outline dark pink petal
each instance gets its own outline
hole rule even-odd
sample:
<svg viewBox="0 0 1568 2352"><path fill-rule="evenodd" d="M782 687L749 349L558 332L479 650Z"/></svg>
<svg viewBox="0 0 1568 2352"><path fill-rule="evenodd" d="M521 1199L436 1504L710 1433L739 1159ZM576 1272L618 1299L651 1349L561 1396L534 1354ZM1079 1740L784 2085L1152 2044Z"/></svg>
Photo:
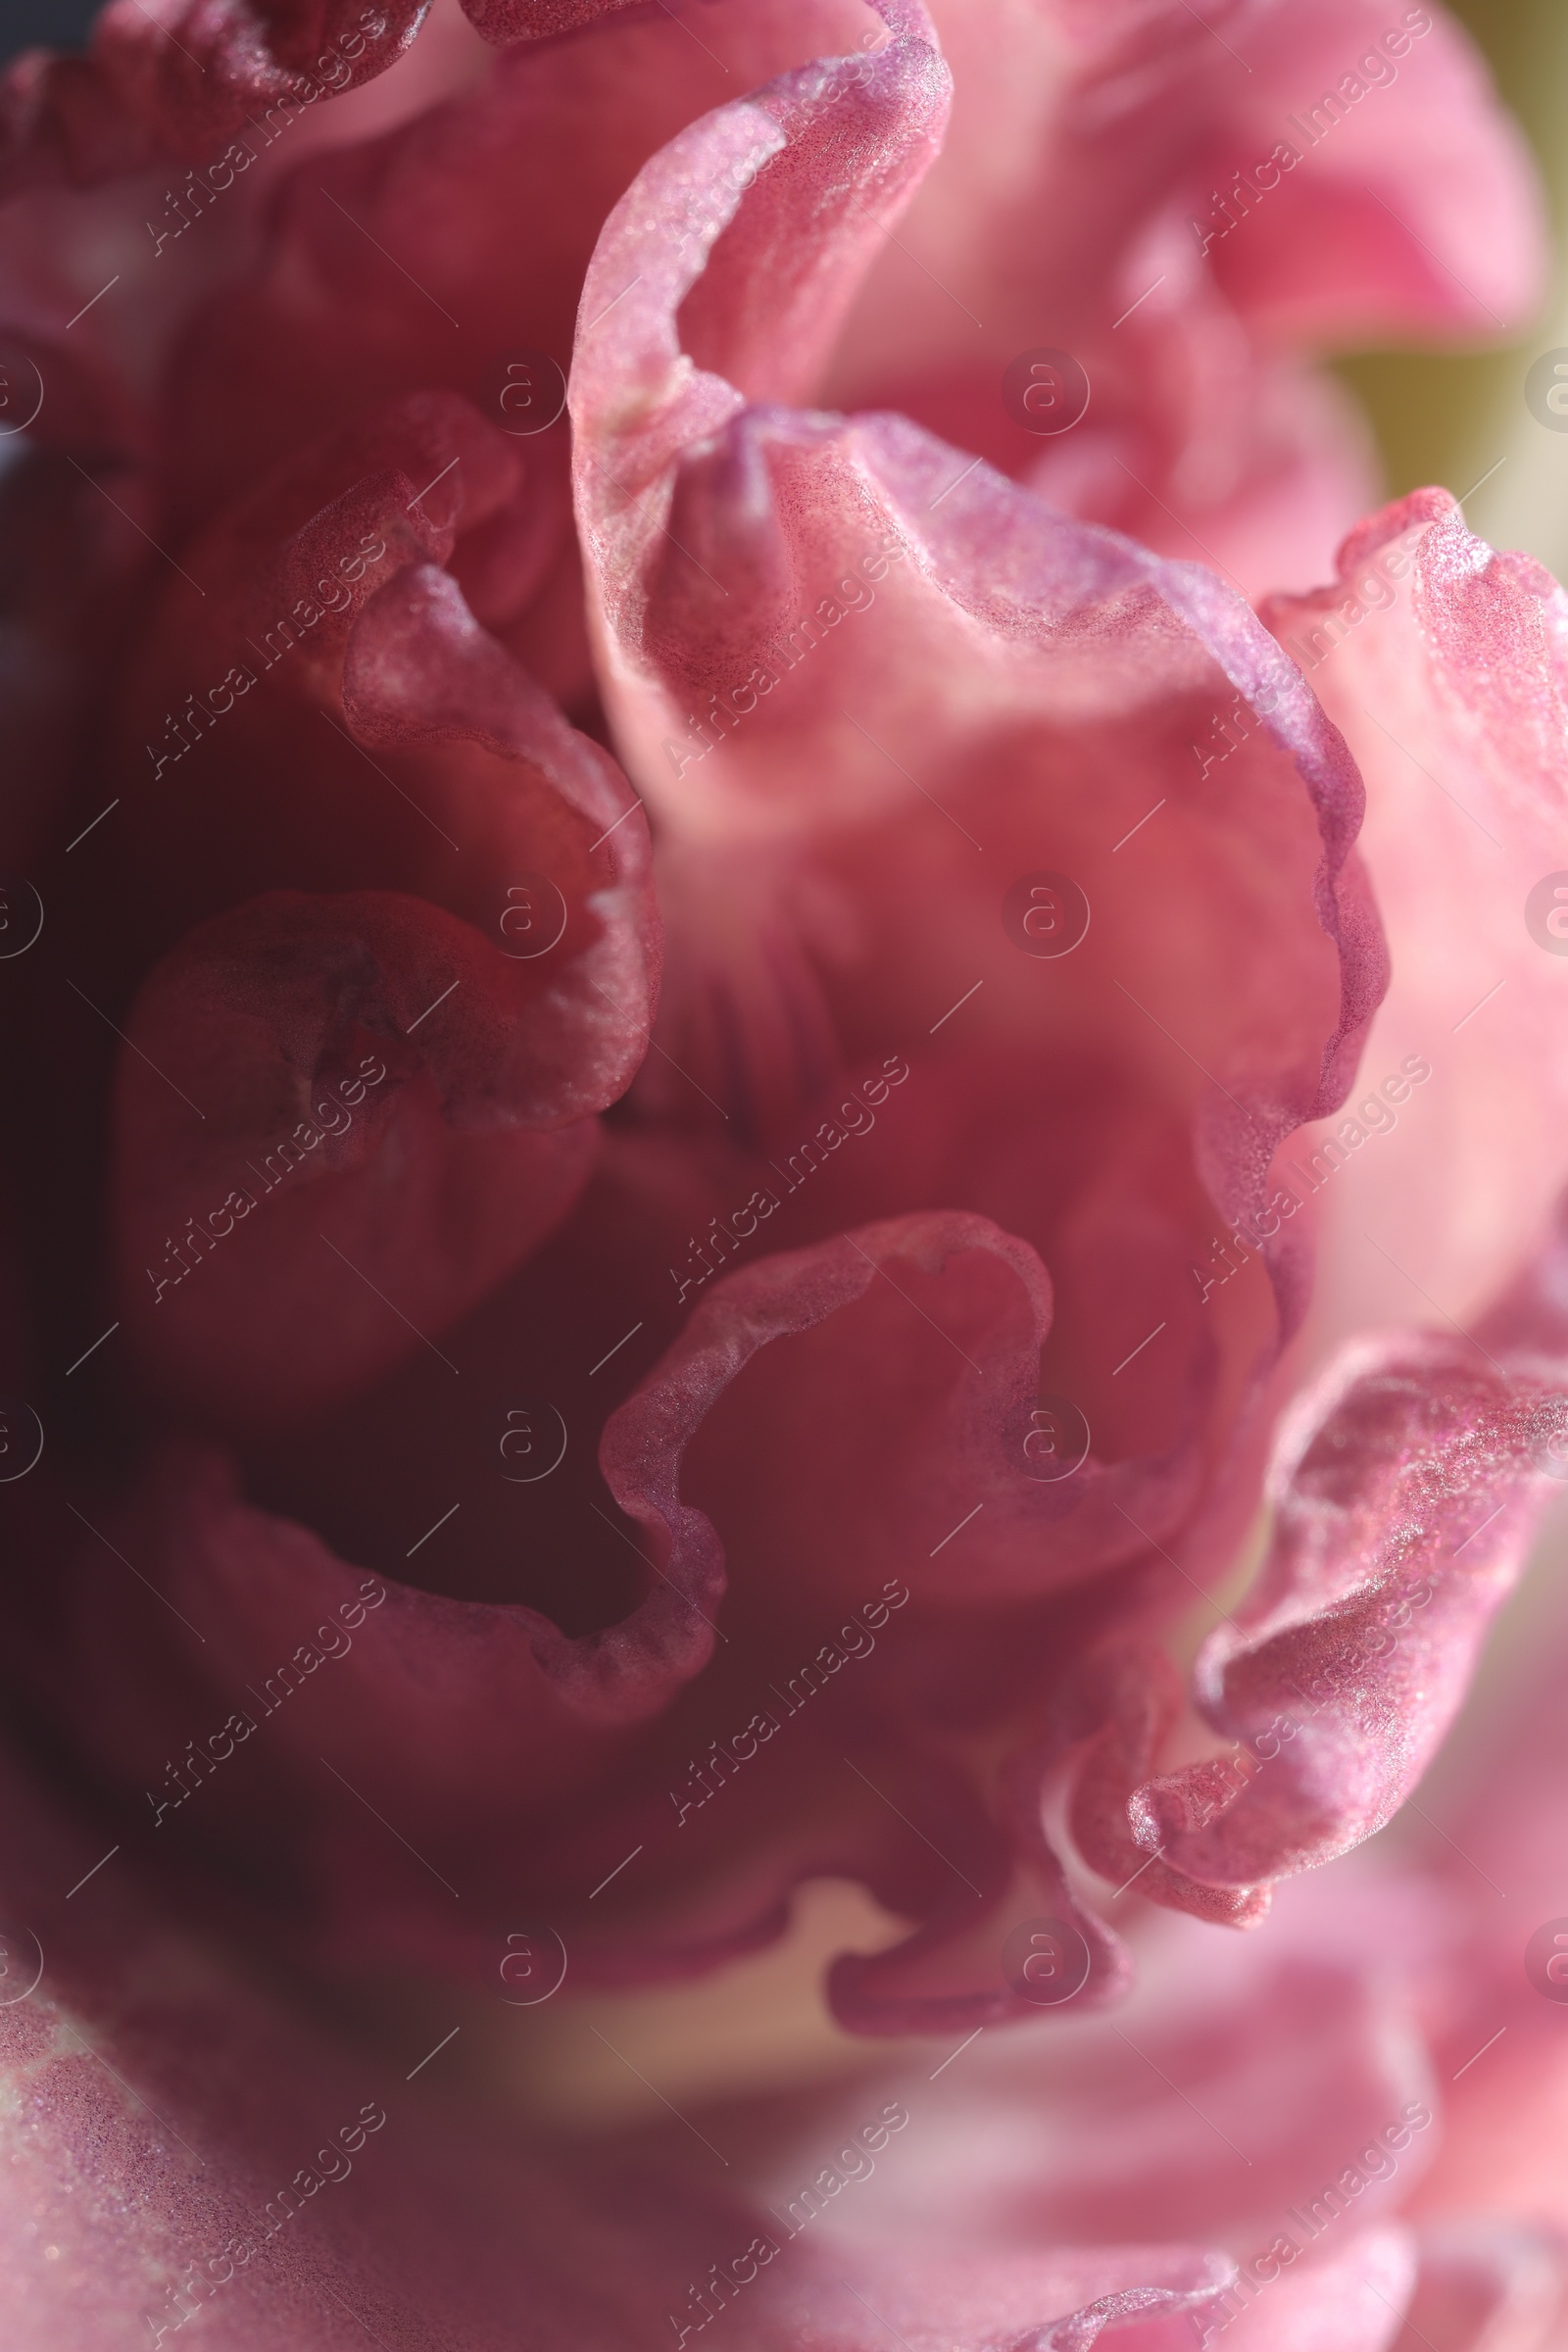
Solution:
<svg viewBox="0 0 1568 2352"><path fill-rule="evenodd" d="M751 1592L741 1622L761 1602L775 1627L850 1608L861 1593L903 1593L912 1623L971 1607L989 1587L996 1596L1050 1590L1041 1538L1070 1515L1077 1524L1068 1557L1130 1548L1111 1498L1117 1474L1086 1464L1083 1482L1039 1484L1028 1476L1022 1447L1050 1311L1049 1291L1032 1251L974 1216L906 1218L733 1273L693 1315L642 1392L610 1420L601 1460L626 1506L675 1561L711 1546L715 1523ZM937 2032L1029 2015L998 1960L1008 1919L1032 1910L1070 1918L1085 1940L1094 1998L1119 1985L1123 1972L1115 1940L1080 1911L1035 1818L1000 1837L962 1788L947 1788L928 1769L886 1796L885 1735L853 1738L885 1800L923 1823L919 1835L949 1863L938 1915L900 1947L869 1959L841 1958L829 1979L835 2014L854 2031ZM975 1545L954 1541L984 1511L989 1523L978 1571ZM697 1512L681 1498L688 1486L707 1507ZM862 1707L878 1694L868 1675Z"/></svg>
<svg viewBox="0 0 1568 2352"><path fill-rule="evenodd" d="M718 295L748 260L771 255L808 165L821 176L814 297L826 309L865 249L860 216L830 170L841 122L856 122L872 183L917 169L930 149L935 62L920 42L903 38L870 59L797 77L686 132L646 172L602 240L583 304L589 320L573 373L580 511L592 553L612 703L628 759L668 824L675 887L683 880L681 834L735 836L805 820L842 905L858 858L858 924L889 924L942 846L947 907L984 908L989 963L1018 1001L1025 962L1002 940L1003 898L1031 842L1115 894L1120 832L1154 813L1144 788L1176 796L1168 827L1198 818L1209 842L1232 821L1227 776L1212 813L1196 790L1220 763L1222 736L1206 760L1190 739L1233 700L1247 756L1275 785L1248 805L1278 831L1273 857L1306 920L1292 977L1271 999L1297 1066L1264 1070L1283 1041L1178 1034L1232 1098L1204 1111L1206 1160L1235 1110L1249 1137L1229 1144L1263 1177L1272 1141L1322 1088L1337 1091L1381 980L1376 929L1347 858L1359 795L1339 744L1289 673L1273 669L1247 612L1211 582L1053 518L1034 502L890 418L847 423L746 405L728 382L680 357L676 323L699 318L709 367L738 365L753 392L768 392L798 338L781 332L774 354ZM952 820L913 810L908 782L941 795L1001 850L998 872L957 859ZM1025 792L1036 761L1071 760L1077 738L1084 760L1047 817ZM1148 683L1137 726L1107 740L1108 703L1133 660ZM901 811L891 866L868 877L856 827ZM954 953L947 923L939 978L975 969L979 939ZM1166 1009L1196 1019L1226 991L1210 984ZM1118 925L1122 907L1089 888L1098 923ZM798 612L812 616L803 645L777 651ZM699 264L717 223L732 215L706 279ZM1161 961L1166 986L1185 977L1174 944ZM712 679L717 711L687 717ZM841 575L846 608L812 594ZM1097 973L1096 1004L1129 1000ZM1099 806L1115 776L1126 804ZM858 980L870 943L848 950ZM734 189L718 207L695 189Z"/></svg>
<svg viewBox="0 0 1568 2352"><path fill-rule="evenodd" d="M395 128L325 159L312 157L275 191L260 251L227 273L168 355L161 379L162 485L182 528L256 480L278 458L394 395L440 384L467 394L492 422L515 428L525 383L535 404L521 421L546 427L510 445L542 465L563 461L566 426L549 426L568 364L584 273L604 219L647 158L695 116L820 49L854 45L871 20L859 0L748 0L746 7L705 10L701 27L689 27L659 7L612 11L578 38L522 43L490 59L483 78ZM532 374L508 377L511 363Z"/></svg>
<svg viewBox="0 0 1568 2352"><path fill-rule="evenodd" d="M514 41L547 38L579 29L630 4L630 0L463 0L465 12L485 39L500 45Z"/></svg>
<svg viewBox="0 0 1568 2352"><path fill-rule="evenodd" d="M288 112L322 101L383 73L414 40L430 0L179 0L157 16L132 0L109 0L96 21L91 46L81 58L29 49L0 79L0 192L57 179L77 186L139 171L165 158L195 164L216 162L222 141L240 131L251 115L281 107Z"/></svg>
<svg viewBox="0 0 1568 2352"><path fill-rule="evenodd" d="M583 1028L605 1030L593 1006L579 1003L574 1021L540 974L529 984L474 927L418 900L369 892L337 898L270 895L198 929L155 970L131 1008L116 1095L115 1215L122 1311L142 1360L171 1392L220 1418L298 1419L397 1361L456 1318L561 1222L591 1168L596 1131L582 1116L570 1124L561 1071ZM612 1056L609 1069L570 1068L568 1085L595 1109L619 1091L626 1064ZM594 956L591 929L575 994L622 956ZM306 1328L318 1335L302 1356L296 1342Z"/></svg>
<svg viewBox="0 0 1568 2352"><path fill-rule="evenodd" d="M1050 1300L1029 1250L971 1216L874 1227L734 1276L690 1319L683 1340L605 1429L603 1503L624 1511L642 1595L618 1624L569 1640L534 1608L476 1606L370 1579L387 1612L344 1647L333 1629L363 1578L299 1527L242 1504L230 1473L182 1462L93 1528L72 1572L73 1598L42 1634L45 1683L97 1687L83 1761L134 1812L182 1799L166 1770L177 1725L249 1690L268 1724L245 1772L218 1785L176 1824L187 1857L217 1837L270 1847L293 1822L278 1857L317 1947L344 1957L392 1942L472 1972L475 1937L488 1931L524 1857L534 1897L569 1937L579 1975L614 1982L689 1974L780 1935L791 1886L807 1877L857 1877L920 1927L899 1951L839 1964L832 1990L841 2017L860 2032L942 2032L1030 2014L1005 1977L1003 1947L1015 1921L1044 1912L1075 1922L1094 1966L1085 2005L1122 1983L1117 1944L1069 1893L1028 1788L999 1814L975 1776L943 1759L929 1721L941 1678L957 1676L945 1706L987 1716L1063 1671L1073 1612L1052 1618L1050 1570L1030 1557L1076 1498L1027 1476L1009 1457ZM747 1740L746 1786L708 1811L713 1785L691 1760L762 1708L773 1727ZM988 1576L1012 1617L963 1622L974 1601L974 1548L950 1539L982 1511L999 1522ZM465 1890L457 1912L391 1842L366 1839L356 1790L401 1828L434 1880ZM1092 1471L1088 1510L1113 1553L1136 1544L1095 1491L1132 1491L1117 1471ZM609 1514L588 1489L562 1529L578 1546ZM125 1560L149 1561L177 1631L122 1573ZM848 1492L857 1507L819 1563L810 1542ZM303 1673L333 1681L331 1716L294 1700ZM395 1252L369 1266L395 1300L414 1279ZM331 1364L349 1344L337 1325L312 1345ZM218 1250L187 1279L192 1300L221 1264ZM246 1307L272 1338L274 1312L265 1292ZM1032 1600L1039 1662L1017 1642ZM287 1316L277 1315L273 1361L284 1364ZM128 1706L125 1655L141 1658ZM322 1744L350 1794L323 1774Z"/></svg>
<svg viewBox="0 0 1568 2352"><path fill-rule="evenodd" d="M503 603L526 573L533 526L514 451L458 399L434 395L303 460L190 551L207 575L201 619L177 579L156 613L120 728L128 798L140 800L150 882L126 924L107 905L95 951L109 987L153 944L172 943L127 1011L117 1102L116 1215L122 1313L146 1363L184 1400L217 1417L299 1418L432 1339L527 1254L572 1204L594 1157L593 1116L621 1094L645 1049L658 957L643 821L610 760L570 728L512 657L478 624L442 557ZM115 839L100 833L82 879L109 886ZM314 1322L320 1338L302 1359L290 1336ZM208 852L198 867L183 852L197 824ZM180 704L180 675L203 683ZM220 761L225 802L210 800Z"/></svg>
<svg viewBox="0 0 1568 2352"><path fill-rule="evenodd" d="M893 418L838 420L747 402L716 369L734 368L753 399L791 391L797 352L786 280L775 344L727 293L751 263L768 275L808 169L817 174L814 300L830 310L865 253L862 209L838 169L851 130L869 185L906 187L928 156L943 90L933 53L909 33L873 55L795 76L687 131L648 169L612 221L594 261L573 380L579 498L617 740L661 820L661 866L677 943L659 1037L687 1092L662 1062L641 1099L701 1124L700 1093L781 1167L795 1138L812 1132L826 1073L896 1043L915 1061L907 1114L876 1172L884 1208L976 1207L1025 1238L1078 1294L1053 1377L1112 1454L1159 1454L1177 1442L1176 1398L1236 1397L1274 1341L1274 1302L1233 1288L1217 1221L1240 1219L1268 1263L1287 1324L1306 1280L1292 1193L1269 1209L1272 1152L1296 1121L1340 1097L1382 980L1381 943L1350 854L1359 791L1340 742L1291 672L1276 669L1249 613L1211 579L1054 517L1033 499ZM1093 919L1072 960L1039 963L1006 928L1008 889L1042 865L1066 873L1087 897Z"/></svg>

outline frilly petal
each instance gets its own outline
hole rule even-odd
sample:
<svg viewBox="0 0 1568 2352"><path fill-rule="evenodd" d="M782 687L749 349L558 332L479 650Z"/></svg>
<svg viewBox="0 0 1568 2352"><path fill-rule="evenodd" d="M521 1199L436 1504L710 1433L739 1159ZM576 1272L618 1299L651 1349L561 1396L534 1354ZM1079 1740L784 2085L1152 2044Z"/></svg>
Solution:
<svg viewBox="0 0 1568 2352"><path fill-rule="evenodd" d="M1546 276L1543 209L1529 159L1463 30L1438 7L1409 42L1400 22L1372 27L1354 0L1200 12L934 0L933 15L956 83L953 122L943 156L868 279L820 398L824 406L897 410L1036 488L1061 510L1118 528L1163 554L1215 564L1251 595L1320 577L1339 536L1378 492L1376 456L1310 353L1356 339L1495 336L1523 324ZM1065 349L1087 373L1093 396L1082 421L1052 438L1031 433L1003 403L1007 364L1042 345ZM1342 119L1314 144L1305 114L1348 78L1360 98L1333 97ZM1369 48L1382 54L1377 82L1354 72Z"/></svg>
<svg viewBox="0 0 1568 2352"><path fill-rule="evenodd" d="M1200 1886L1137 1845L1129 1820L1128 1801L1148 1777L1162 1740L1180 1716L1182 1696L1178 1676L1160 1651L1105 1661L1102 1669L1110 1683L1108 1718L1082 1761L1075 1786L1071 1817L1074 1839L1083 1857L1120 1891L1135 1886L1145 1899L1164 1902L1217 1922L1240 1927L1258 1926L1268 1913L1268 1886Z"/></svg>
<svg viewBox="0 0 1568 2352"><path fill-rule="evenodd" d="M1565 1417L1560 1384L1504 1370L1474 1342L1418 1334L1354 1345L1297 1408L1282 1439L1273 1479L1274 1527L1268 1558L1241 1618L1215 1630L1200 1654L1195 1676L1198 1706L1213 1729L1235 1742L1230 1755L1147 1781L1129 1801L1137 1842L1200 1887L1250 1886L1341 1854L1385 1824L1415 1786L1462 1699L1481 1637L1519 1570Z"/></svg>
<svg viewBox="0 0 1568 2352"><path fill-rule="evenodd" d="M911 1139L880 1174L906 1207L983 1207L1083 1286L1078 1328L1109 1345L1086 1415L1117 1423L1137 1382L1169 1398L1236 1400L1305 1299L1308 1250L1287 1205L1268 1213L1270 1160L1292 1125L1341 1098L1384 976L1381 937L1351 852L1360 792L1339 737L1237 599L1200 568L1162 564L1108 534L1061 520L1012 484L895 417L840 418L785 409L796 353L756 312L719 298L742 263L773 254L809 170L819 181L815 296L830 309L867 250L847 166L885 199L924 169L947 91L939 63L915 24L866 58L828 60L695 124L649 166L605 228L585 292L571 386L578 503L607 701L629 770L660 817L660 865L677 946L643 1103L702 1124L701 1097L781 1161L827 1062L849 1078L879 1018L930 1004L909 1093L949 1099L929 1131L952 1139L945 1162ZM1114 1289L1112 1258L1047 1200L1049 1136L1031 1131L1019 1104L1068 1099L1067 1057L1092 1034L1098 1074L1065 1133L1102 1137L1101 1114L1130 1109L1092 1184L1080 1173L1082 1216L1126 1182L1156 1272ZM1036 965L1004 929L1008 885L1046 864L1081 885L1093 918L1073 960ZM1225 1325L1241 1288L1211 1307L1203 1274L1215 1208L1252 1236L1276 1289L1245 1331ZM1137 865L1156 838L1193 875L1161 905L1214 909L1167 938ZM1120 1451L1156 1453L1148 1421L1128 1414ZM1156 1100L1186 1137L1151 1133Z"/></svg>
<svg viewBox="0 0 1568 2352"><path fill-rule="evenodd" d="M469 2034L344 2045L183 1937L105 1870L93 1878L89 1922L79 1882L97 1858L79 1828L43 1804L7 1757L3 1886L8 1960L41 1957L42 1980L0 2009L1 2135L9 2188L0 2225L0 2281L13 2352L118 2352L177 2338L192 2322L217 2352L332 2352L361 2332L390 2346L461 2342L467 2352L501 2352L516 2343L519 2308L541 2345L630 2352L710 2308L693 2294L724 2265L749 2345L783 2352L806 2337L836 2352L868 2352L894 2326L913 2352L984 2352L1003 2344L1079 2352L1111 2329L1139 2352L1174 2352L1234 2273L1223 2254L1153 2243L1007 2253L982 2264L946 2255L892 2261L791 2238L764 2207L714 2182L676 2181L647 2159L532 2146L449 2097ZM510 1985L496 1941L491 2001L498 2019Z"/></svg>
<svg viewBox="0 0 1568 2352"><path fill-rule="evenodd" d="M90 47L79 57L29 49L0 79L0 193L51 180L80 187L138 171L162 159L207 164L221 141L240 130L251 112L308 107L383 74L412 43L428 10L429 0L176 0L156 16L132 0L109 0L96 21Z"/></svg>
<svg viewBox="0 0 1568 2352"><path fill-rule="evenodd" d="M710 106L842 39L850 46L870 20L860 0L749 0L746 8L705 12L700 38L672 13L647 5L606 12L599 24L568 39L521 40L495 55L482 77L392 128L288 172L272 193L263 233L184 320L159 374L160 486L181 528L238 493L280 457L383 399L438 384L468 396L492 423L516 428L520 380L505 370L532 364L530 425L510 447L564 475L567 432L554 424L586 266L606 216L646 159ZM584 684L579 628L570 692ZM95 290L90 285L62 315L60 324ZM575 581L564 577L560 601L575 596Z"/></svg>
<svg viewBox="0 0 1568 2352"><path fill-rule="evenodd" d="M1511 1270L1515 1253L1541 1230L1568 1171L1562 1137L1568 1075L1562 998L1568 970L1547 930L1568 805L1568 599L1530 558L1494 552L1470 533L1448 493L1425 489L1368 518L1343 545L1337 581L1305 597L1273 600L1264 616L1350 742L1368 785L1361 843L1393 949L1394 982L1365 1047L1366 1096L1346 1105L1354 1118L1312 1138L1297 1161L1324 1150L1316 1174L1324 1235L1315 1328L1319 1348L1373 1320L1394 1322L1438 1309L1466 1323Z"/></svg>
<svg viewBox="0 0 1568 2352"><path fill-rule="evenodd" d="M125 767L151 753L154 774L141 844L152 880L129 930L109 913L98 949L118 974L163 933L173 940L129 1008L118 1085L116 1208L122 1314L144 1358L178 1396L218 1419L299 1417L427 1343L533 1248L569 1208L592 1163L595 1116L621 1093L645 1051L659 957L644 821L610 760L578 734L474 616L441 559L463 567L475 537L515 512L517 465L500 437L451 395L409 402L369 430L305 457L191 552L207 573L206 611L194 624L179 581L158 611L120 728ZM179 713L152 717L181 673L221 681ZM210 856L196 868L178 846L204 801ZM221 758L230 799L215 822L204 781ZM260 881L304 873L315 888L255 890ZM289 1336L314 1320L319 1339L302 1357ZM240 904L194 923L226 891Z"/></svg>

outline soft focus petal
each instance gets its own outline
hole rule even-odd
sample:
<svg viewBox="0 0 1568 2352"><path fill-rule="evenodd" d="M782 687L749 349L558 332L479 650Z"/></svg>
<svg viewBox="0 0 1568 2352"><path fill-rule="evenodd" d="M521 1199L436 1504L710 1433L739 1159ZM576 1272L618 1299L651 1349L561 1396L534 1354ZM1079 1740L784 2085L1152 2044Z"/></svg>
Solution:
<svg viewBox="0 0 1568 2352"><path fill-rule="evenodd" d="M1354 748L1369 788L1363 846L1390 939L1395 980L1365 1048L1366 1094L1296 1157L1320 1203L1326 1243L1315 1327L1320 1345L1367 1322L1441 1314L1466 1321L1496 1289L1543 1225L1568 1171L1562 1134L1568 1068L1562 1008L1568 971L1553 933L1552 876L1562 867L1565 798L1568 608L1561 589L1528 558L1494 554L1465 529L1461 513L1444 491L1424 491L1373 517L1345 544L1337 582L1305 599L1277 600L1266 616Z"/></svg>
<svg viewBox="0 0 1568 2352"><path fill-rule="evenodd" d="M1296 355L1358 337L1494 335L1524 319L1545 275L1541 207L1528 161L1461 29L1439 9L1382 27L1353 0L1202 9L939 2L933 11L956 82L953 126L940 162L869 278L825 393L833 406L895 408L1033 485L1060 509L1124 529L1162 553L1217 564L1251 594L1319 576L1338 538L1376 491L1376 472L1364 431L1319 375L1304 376ZM1065 351L1090 379L1088 414L1068 429L1044 435L1004 399L1003 373L1020 353Z"/></svg>
<svg viewBox="0 0 1568 2352"><path fill-rule="evenodd" d="M780 2352L806 2335L837 2352L867 2352L892 2324L916 2352L969 2352L1015 2339L1079 2352L1108 2328L1125 2331L1130 2352L1175 2352L1230 2276L1224 2258L1172 2244L1011 2254L993 2262L847 2260L803 2244L719 2179L672 2187L646 2162L586 2159L555 2146L520 2154L510 2135L444 2096L437 2069L462 2065L445 2047L356 2045L287 2017L272 1999L172 1933L111 1878L94 1882L91 1912L65 1909L91 1858L80 1829L42 1804L8 1760L3 1870L8 1957L44 1971L33 1996L0 2007L7 2193L0 2229L0 2279L15 2352L127 2352L196 2321L217 2352L333 2351L361 2331L385 2344L460 2343L469 2352L515 2346L519 2308L541 2346L642 2346L725 2301L710 2279L720 2265L749 2345ZM497 1942L494 2009L506 1999Z"/></svg>
<svg viewBox="0 0 1568 2352"><path fill-rule="evenodd" d="M91 47L80 57L29 49L0 81L0 193L58 178L78 185L131 172L164 158L200 163L242 127L250 114L280 105L314 104L384 72L415 39L430 0L287 0L263 7L255 0L166 0L156 13L133 0L110 0L95 24Z"/></svg>

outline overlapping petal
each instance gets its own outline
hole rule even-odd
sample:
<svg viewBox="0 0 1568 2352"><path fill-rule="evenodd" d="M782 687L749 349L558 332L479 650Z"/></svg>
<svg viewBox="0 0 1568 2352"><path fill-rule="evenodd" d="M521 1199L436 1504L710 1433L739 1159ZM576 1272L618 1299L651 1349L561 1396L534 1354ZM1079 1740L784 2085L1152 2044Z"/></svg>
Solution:
<svg viewBox="0 0 1568 2352"><path fill-rule="evenodd" d="M1492 334L1527 315L1544 275L1539 204L1529 164L1462 31L1441 9L1394 12L1385 27L1354 4L1130 9L939 4L932 11L956 79L957 100L943 158L870 276L825 393L834 406L894 408L1038 488L1058 508L1123 529L1163 553L1217 564L1253 595L1319 576L1337 539L1375 495L1376 469L1361 422L1302 355L1375 332L1449 338ZM1004 399L1004 373L1018 357L1066 355L1088 375L1088 413L1054 433L1077 399L1027 416Z"/></svg>
<svg viewBox="0 0 1568 2352"><path fill-rule="evenodd" d="M1211 1726L1236 1743L1230 1754L1149 1781L1128 1801L1137 1841L1198 1886L1250 1886L1340 1854L1384 1824L1419 1780L1463 1697L1481 1637L1520 1567L1554 1461L1565 1410L1560 1364L1511 1374L1471 1341L1413 1334L1348 1349L1318 1393L1300 1400L1275 1465L1271 1551L1239 1619L1211 1634L1196 1666L1198 1703Z"/></svg>
<svg viewBox="0 0 1568 2352"><path fill-rule="evenodd" d="M0 194L53 180L80 186L134 172L159 160L207 163L210 149L239 131L252 112L310 107L383 73L412 43L428 10L430 0L286 0L283 6L251 0L177 0L155 15L132 0L108 0L95 24L91 46L79 57L30 49L9 69L0 84Z"/></svg>
<svg viewBox="0 0 1568 2352"><path fill-rule="evenodd" d="M1486 1304L1543 1234L1568 1169L1561 1142L1561 1107L1568 1094L1561 1003L1568 974L1552 928L1564 808L1564 593L1528 558L1494 552L1470 533L1446 493L1427 490L1376 514L1344 545L1337 581L1305 598L1276 600L1265 616L1350 742L1369 785L1363 847L1391 942L1396 979L1365 1048L1366 1096L1296 1156L1308 1191L1319 1192L1326 1237L1316 1325L1320 1346L1373 1320L1425 1319L1433 1306L1463 1323Z"/></svg>
<svg viewBox="0 0 1568 2352"><path fill-rule="evenodd" d="M593 1116L620 1094L644 1050L659 954L642 818L605 755L573 730L472 612L443 558L466 578L479 610L505 612L526 589L552 523L503 437L453 396L416 401L296 464L189 551L203 575L172 581L148 632L116 745L150 871L128 925L107 917L95 953L118 986L152 943L172 942L134 996L118 1084L116 1215L122 1314L143 1355L178 1396L212 1413L296 1419L384 1368L461 1313L523 1257L570 1207L594 1156ZM200 820L211 852L198 875L177 847ZM221 772L228 808L213 814L208 795ZM113 858L113 839L101 834L88 858Z"/></svg>

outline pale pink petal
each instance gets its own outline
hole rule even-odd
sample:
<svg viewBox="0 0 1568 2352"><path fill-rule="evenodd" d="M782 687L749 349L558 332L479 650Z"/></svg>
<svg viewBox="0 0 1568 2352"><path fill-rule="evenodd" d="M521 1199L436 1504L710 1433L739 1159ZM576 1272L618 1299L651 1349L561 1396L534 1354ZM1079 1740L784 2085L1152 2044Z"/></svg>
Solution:
<svg viewBox="0 0 1568 2352"><path fill-rule="evenodd" d="M1464 1338L1418 1333L1352 1346L1292 1414L1273 1474L1274 1524L1268 1557L1242 1612L1208 1637L1195 1669L1198 1705L1211 1727L1234 1743L1228 1755L1150 1780L1128 1803L1137 1842L1201 1886L1249 1886L1341 1854L1388 1821L1420 1778L1462 1699L1487 1624L1515 1578L1541 1504L1564 1414L1560 1369L1549 1363L1514 1375Z"/></svg>
<svg viewBox="0 0 1568 2352"><path fill-rule="evenodd" d="M1395 978L1362 1058L1365 1090L1296 1157L1301 1193L1318 1192L1326 1241L1314 1328L1319 1348L1369 1321L1451 1316L1464 1325L1531 1248L1568 1172L1562 1134L1568 1076L1562 1010L1568 963L1555 950L1551 878L1564 859L1568 606L1559 587L1529 558L1495 554L1471 535L1446 493L1425 490L1373 517L1345 543L1338 581L1306 598L1275 601L1266 617L1352 745L1368 783L1363 846L1390 939Z"/></svg>

